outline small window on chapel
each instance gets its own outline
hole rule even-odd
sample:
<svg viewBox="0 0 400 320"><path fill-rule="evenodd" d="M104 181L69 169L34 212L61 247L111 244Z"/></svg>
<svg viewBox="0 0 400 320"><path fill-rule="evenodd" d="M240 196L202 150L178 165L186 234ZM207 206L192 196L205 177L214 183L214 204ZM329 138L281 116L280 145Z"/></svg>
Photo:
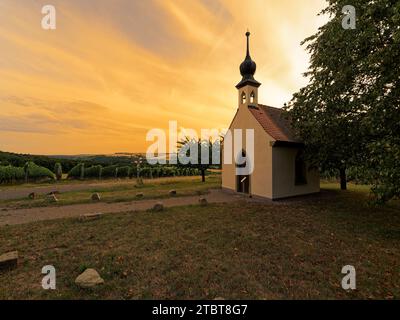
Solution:
<svg viewBox="0 0 400 320"><path fill-rule="evenodd" d="M297 153L295 161L295 185L303 185L307 184L306 169L306 164L304 158L304 154L303 150L301 150Z"/></svg>
<svg viewBox="0 0 400 320"><path fill-rule="evenodd" d="M236 167L239 168L246 168L247 166L247 160L246 151L242 149L242 150L239 154L236 160Z"/></svg>
<svg viewBox="0 0 400 320"><path fill-rule="evenodd" d="M246 94L244 91L242 94L242 104L245 104L246 102Z"/></svg>
<svg viewBox="0 0 400 320"><path fill-rule="evenodd" d="M250 96L250 103L254 103L255 101L255 94L253 91Z"/></svg>

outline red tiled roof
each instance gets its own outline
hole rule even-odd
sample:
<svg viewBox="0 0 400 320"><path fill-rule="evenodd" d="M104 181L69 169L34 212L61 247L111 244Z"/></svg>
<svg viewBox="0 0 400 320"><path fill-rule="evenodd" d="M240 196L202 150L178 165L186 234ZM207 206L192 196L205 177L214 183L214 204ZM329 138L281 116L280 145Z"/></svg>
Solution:
<svg viewBox="0 0 400 320"><path fill-rule="evenodd" d="M290 121L283 117L283 110L281 109L263 105L259 105L255 106L249 106L248 108L249 110L267 133L273 138L278 141L289 142L293 142L297 143L301 141L296 138L290 124Z"/></svg>

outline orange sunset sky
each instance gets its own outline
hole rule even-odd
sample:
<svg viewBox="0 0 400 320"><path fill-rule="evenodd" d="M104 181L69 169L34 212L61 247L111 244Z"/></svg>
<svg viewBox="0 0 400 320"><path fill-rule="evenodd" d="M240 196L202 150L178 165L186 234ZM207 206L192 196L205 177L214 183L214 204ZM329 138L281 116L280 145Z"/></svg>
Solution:
<svg viewBox="0 0 400 320"><path fill-rule="evenodd" d="M251 54L258 66L255 78L262 83L260 90L260 103L280 107L291 98L292 94L308 82L301 75L307 68L309 57L300 43L305 38L315 33L326 18L316 16L327 3L323 0L170 0L0 0L0 150L36 154L76 154L130 152L144 152L151 143L145 141L147 131L152 128L168 128L168 120L177 120L179 126L199 130L203 128L227 128L237 108L237 92L235 86L241 79L239 67L245 56L245 32L248 27L251 32ZM41 28L41 7L47 4L53 4L57 10L57 30L46 31Z"/></svg>

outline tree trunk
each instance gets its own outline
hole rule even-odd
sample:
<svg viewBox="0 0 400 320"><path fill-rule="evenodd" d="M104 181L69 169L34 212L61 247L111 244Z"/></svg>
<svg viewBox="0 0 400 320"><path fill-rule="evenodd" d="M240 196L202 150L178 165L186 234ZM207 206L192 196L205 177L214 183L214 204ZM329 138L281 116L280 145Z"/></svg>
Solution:
<svg viewBox="0 0 400 320"><path fill-rule="evenodd" d="M202 182L205 182L205 170L201 170L202 180Z"/></svg>
<svg viewBox="0 0 400 320"><path fill-rule="evenodd" d="M340 171L340 182L341 190L347 190L347 185L346 170L345 168L341 168Z"/></svg>

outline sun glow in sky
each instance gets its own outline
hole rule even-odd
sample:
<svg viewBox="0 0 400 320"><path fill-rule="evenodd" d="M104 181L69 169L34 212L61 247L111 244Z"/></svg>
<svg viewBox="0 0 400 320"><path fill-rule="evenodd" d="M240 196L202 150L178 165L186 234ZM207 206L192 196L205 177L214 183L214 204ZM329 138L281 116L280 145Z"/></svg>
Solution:
<svg viewBox="0 0 400 320"><path fill-rule="evenodd" d="M77 154L127 152L144 152L150 143L145 140L147 131L153 128L167 129L169 120L176 120L179 126L199 130L203 128L227 128L237 108L237 91L235 86L240 80L239 66L245 56L245 32L248 27L251 32L251 54L258 66L255 78L262 83L259 95L260 103L280 107L291 98L292 94L308 82L301 75L307 69L308 55L299 44L303 39L315 33L325 18L316 16L326 4L324 0L172 0L0 0L0 150L36 154ZM57 30L46 31L41 28L41 7L48 4L54 5L57 11Z"/></svg>

